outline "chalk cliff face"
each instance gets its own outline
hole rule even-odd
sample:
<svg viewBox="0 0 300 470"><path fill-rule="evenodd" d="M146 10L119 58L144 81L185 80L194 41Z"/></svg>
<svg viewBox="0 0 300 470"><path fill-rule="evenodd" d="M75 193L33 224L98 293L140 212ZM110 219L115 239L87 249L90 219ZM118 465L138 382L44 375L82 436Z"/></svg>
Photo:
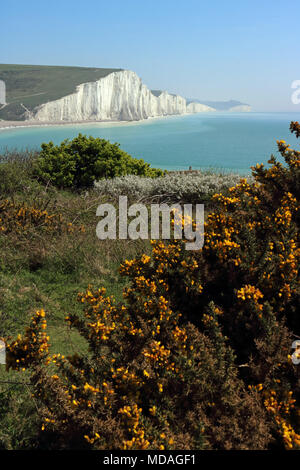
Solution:
<svg viewBox="0 0 300 470"><path fill-rule="evenodd" d="M203 112L216 111L215 109L206 105L194 102L192 102L188 104L186 108L188 113L198 113Z"/></svg>
<svg viewBox="0 0 300 470"><path fill-rule="evenodd" d="M81 84L77 87L75 92L60 99L43 104L38 107L31 113L27 114L26 119L33 119L39 121L54 121L113 120L121 120L129 121L146 119L152 117L209 111L214 111L214 108L196 103L191 103L187 105L186 99L178 95L173 95L163 91L159 96L155 96L142 82L135 72L126 70L112 73L94 82L90 82Z"/></svg>
<svg viewBox="0 0 300 470"><path fill-rule="evenodd" d="M229 111L232 112L251 112L251 107L248 105L242 105L238 106L235 106L230 108Z"/></svg>

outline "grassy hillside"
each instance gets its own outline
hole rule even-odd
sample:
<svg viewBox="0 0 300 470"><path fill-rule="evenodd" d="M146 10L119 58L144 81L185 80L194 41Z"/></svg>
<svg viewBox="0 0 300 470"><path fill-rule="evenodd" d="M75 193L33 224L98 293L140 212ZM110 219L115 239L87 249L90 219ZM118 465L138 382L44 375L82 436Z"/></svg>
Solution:
<svg viewBox="0 0 300 470"><path fill-rule="evenodd" d="M6 101L8 104L0 109L0 119L9 120L24 120L25 107L30 110L43 103L50 101L55 100L74 92L77 85L87 82L95 81L113 72L121 70L122 69L96 68L57 66L19 65L0 64L0 80L4 80L6 85Z"/></svg>

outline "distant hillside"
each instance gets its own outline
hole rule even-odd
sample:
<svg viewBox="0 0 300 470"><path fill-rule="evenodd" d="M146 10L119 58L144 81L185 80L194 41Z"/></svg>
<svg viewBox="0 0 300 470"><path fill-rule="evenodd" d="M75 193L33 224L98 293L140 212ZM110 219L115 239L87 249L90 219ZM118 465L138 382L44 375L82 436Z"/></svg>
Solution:
<svg viewBox="0 0 300 470"><path fill-rule="evenodd" d="M240 101L233 100L223 101L211 101L195 99L187 99L187 103L189 103L194 102L203 104L211 107L217 110L218 111L228 111L233 108L238 107L245 106L249 106L248 104L240 102Z"/></svg>
<svg viewBox="0 0 300 470"><path fill-rule="evenodd" d="M8 104L3 106L0 110L0 119L9 120L23 120L26 109L30 111L38 105L61 98L74 92L79 84L95 81L113 72L119 71L123 69L96 68L57 66L17 65L0 64L0 80L4 81L6 85L6 101Z"/></svg>

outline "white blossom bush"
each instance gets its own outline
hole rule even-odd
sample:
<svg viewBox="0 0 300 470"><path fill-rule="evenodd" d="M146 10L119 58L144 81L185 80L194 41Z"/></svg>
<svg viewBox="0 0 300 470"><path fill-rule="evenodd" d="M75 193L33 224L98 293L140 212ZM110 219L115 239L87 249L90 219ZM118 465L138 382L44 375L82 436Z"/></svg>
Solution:
<svg viewBox="0 0 300 470"><path fill-rule="evenodd" d="M133 175L122 176L110 179L103 179L95 183L95 188L101 195L105 195L112 198L118 198L119 195L125 195L131 199L143 201L164 201L190 203L209 200L213 194L225 191L230 187L234 186L241 180L241 175L235 174L226 174L207 172L200 172L187 174L173 173L169 173L164 176L156 178L141 177ZM252 182L252 175L247 180Z"/></svg>

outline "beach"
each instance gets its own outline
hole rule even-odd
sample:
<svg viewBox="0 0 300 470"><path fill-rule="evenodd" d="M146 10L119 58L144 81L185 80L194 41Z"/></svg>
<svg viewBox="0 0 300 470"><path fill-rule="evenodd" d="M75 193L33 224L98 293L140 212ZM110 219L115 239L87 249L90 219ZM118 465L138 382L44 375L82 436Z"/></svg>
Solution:
<svg viewBox="0 0 300 470"><path fill-rule="evenodd" d="M188 113L184 114L179 114L159 116L151 116L146 119L134 120L108 120L110 119L102 120L88 120L66 121L39 121L35 120L13 121L0 120L0 130L2 129L34 127L62 126L90 125L96 124L119 125L126 124L126 125L130 124L134 125L147 122L163 120L193 115L195 113ZM206 114L204 113L198 113L201 114Z"/></svg>
<svg viewBox="0 0 300 470"><path fill-rule="evenodd" d="M0 120L0 129L5 129L23 127L39 127L48 126L69 125L88 124L105 123L109 123L113 124L123 122L128 122L126 121L112 121L106 120L98 121L92 120L94 121L81 120L83 121L29 121L31 120L25 121L10 121Z"/></svg>

